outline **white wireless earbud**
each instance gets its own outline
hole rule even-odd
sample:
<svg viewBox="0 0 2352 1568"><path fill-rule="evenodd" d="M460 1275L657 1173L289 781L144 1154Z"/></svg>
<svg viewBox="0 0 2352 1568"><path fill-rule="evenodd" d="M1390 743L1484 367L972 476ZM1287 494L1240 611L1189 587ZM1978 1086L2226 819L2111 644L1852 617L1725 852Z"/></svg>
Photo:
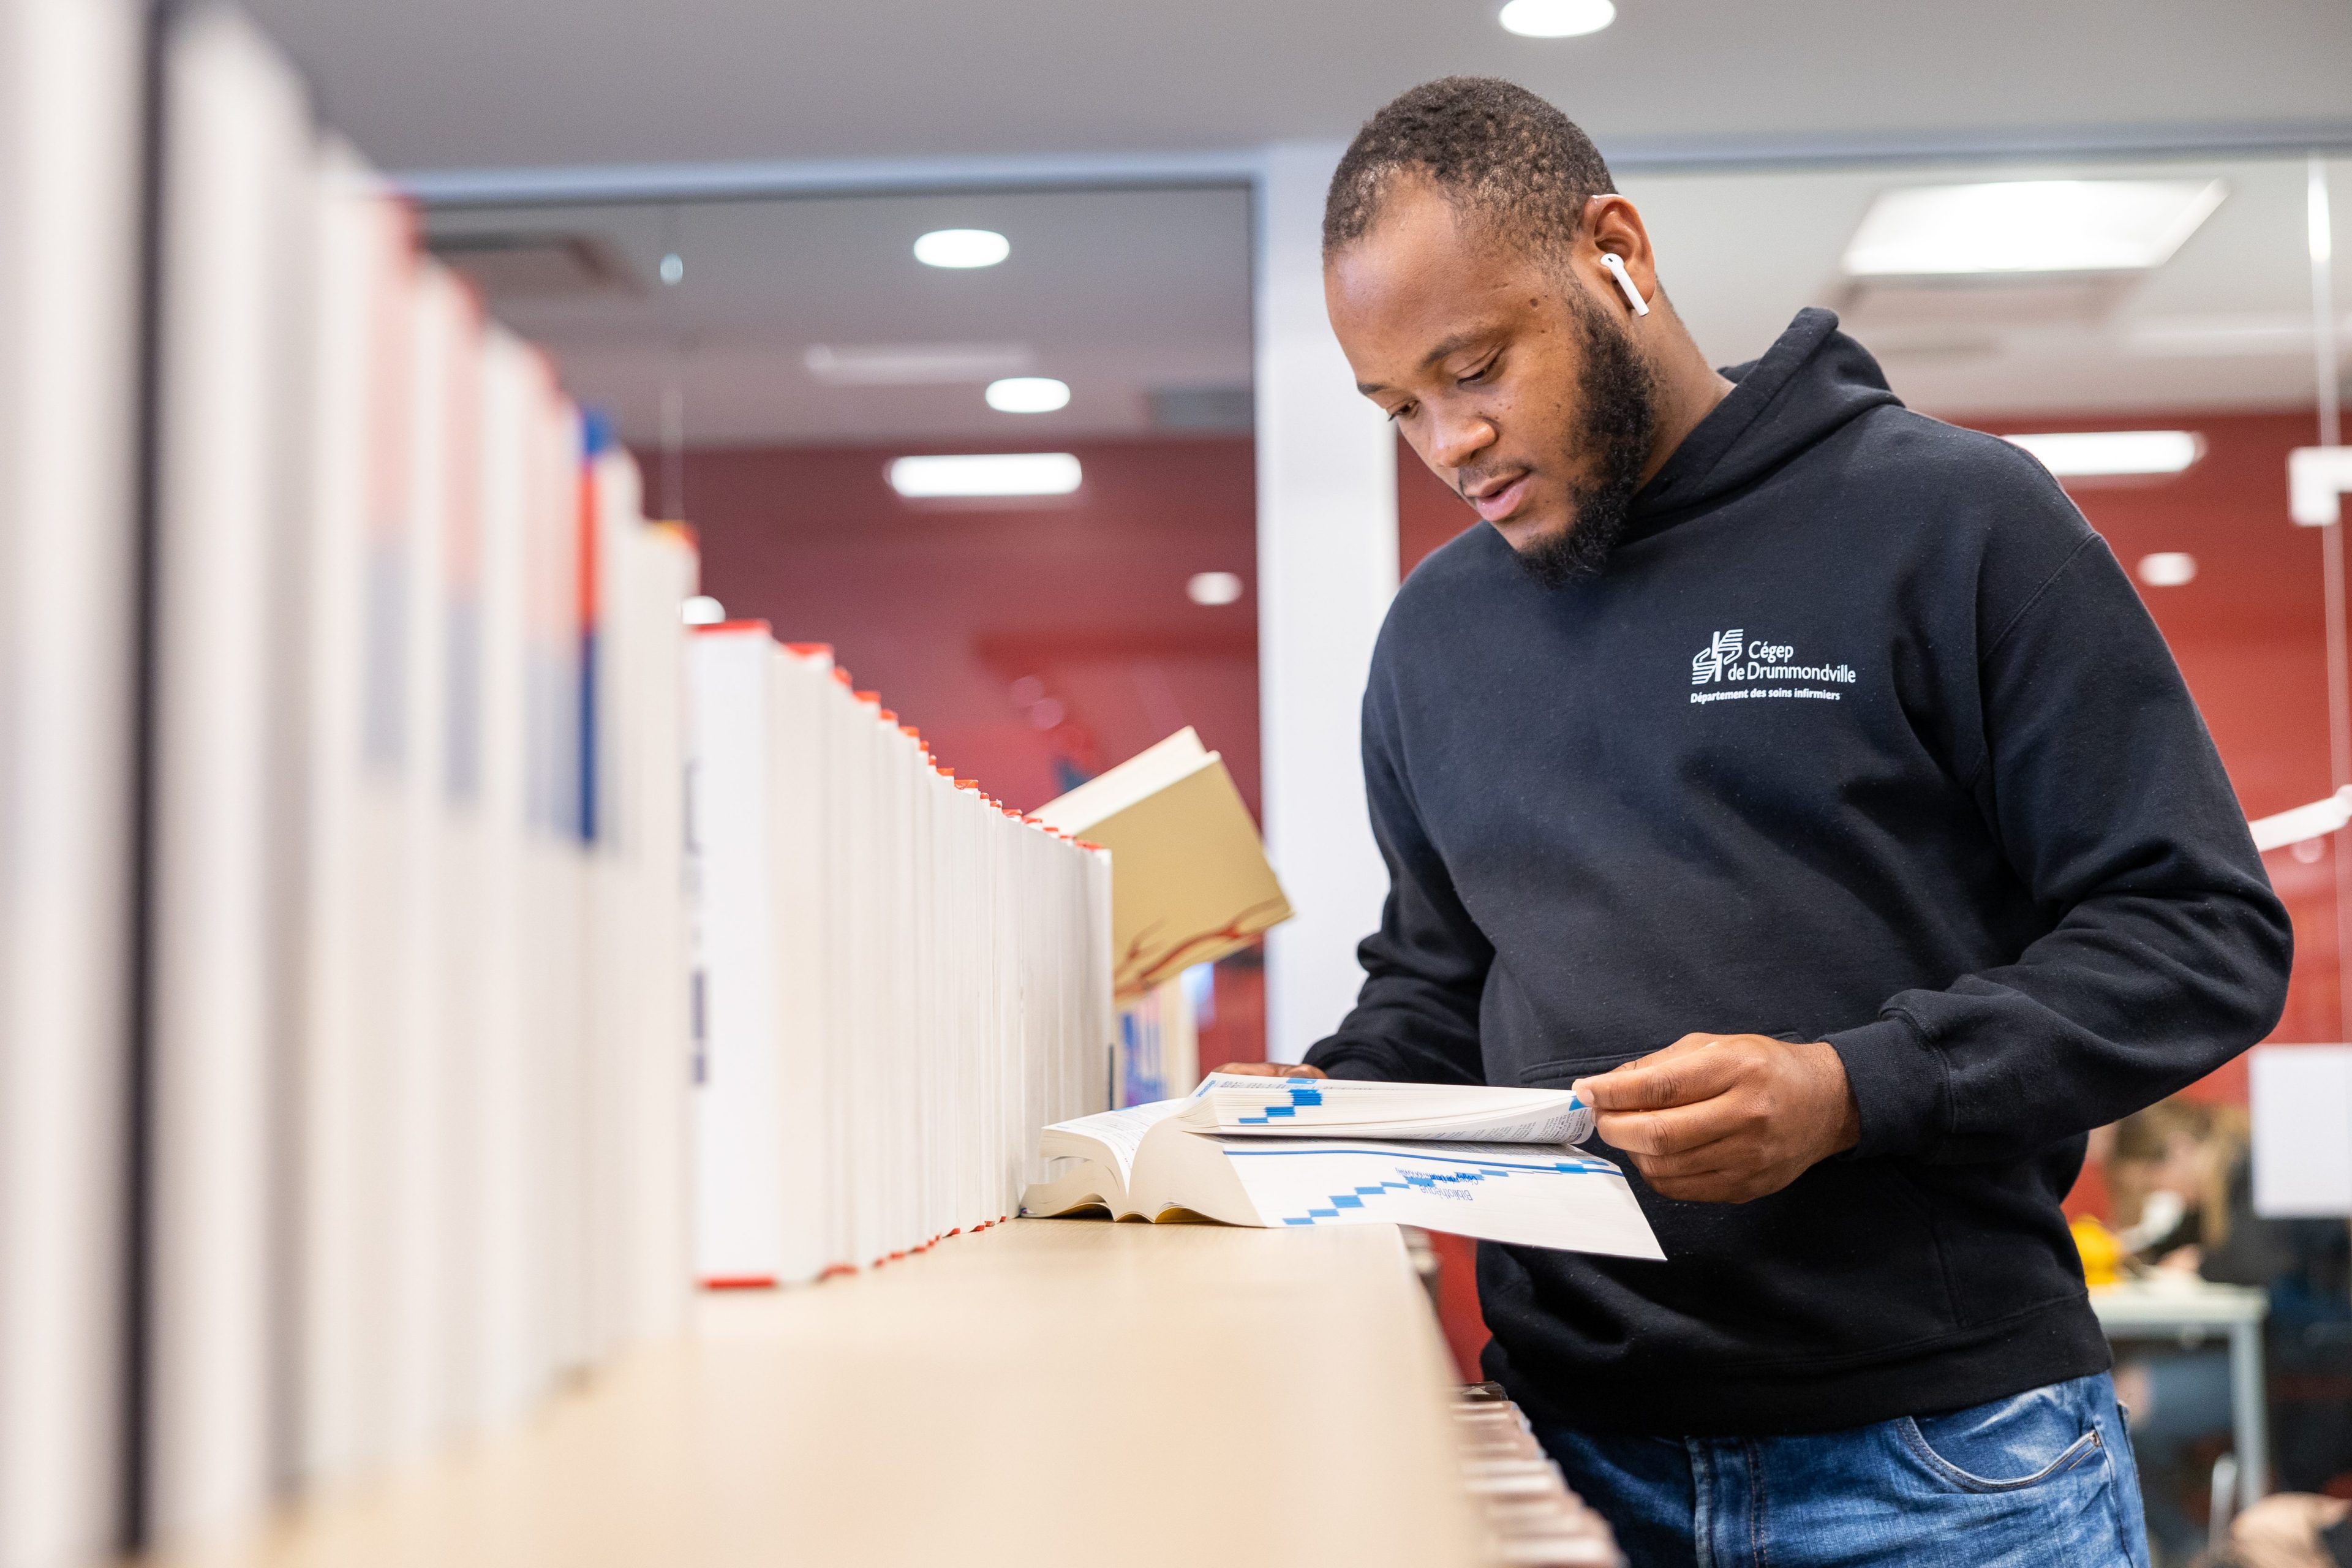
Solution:
<svg viewBox="0 0 2352 1568"><path fill-rule="evenodd" d="M1603 252L1600 258L1601 264L1612 276L1637 316L1647 316L1649 308L1627 271L1622 258L1613 253Z"/></svg>

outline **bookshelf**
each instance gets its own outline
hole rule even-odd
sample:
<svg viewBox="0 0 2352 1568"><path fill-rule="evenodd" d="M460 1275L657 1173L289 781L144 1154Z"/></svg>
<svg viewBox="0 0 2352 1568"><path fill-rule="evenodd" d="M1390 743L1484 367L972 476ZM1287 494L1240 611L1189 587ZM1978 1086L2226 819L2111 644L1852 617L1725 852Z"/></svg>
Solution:
<svg viewBox="0 0 2352 1568"><path fill-rule="evenodd" d="M1157 1567L1273 1564L1451 1568L1482 1560L1448 1426L1450 1367L1398 1234L1386 1226L1298 1233L1016 1219L882 1268L800 1289L704 1295L688 1333L633 1353L554 1399L527 1424L368 1483L318 1491L255 1535L146 1560L156 1568L362 1568L430 1563L447 1568L635 1568L641 1565L824 1563Z"/></svg>

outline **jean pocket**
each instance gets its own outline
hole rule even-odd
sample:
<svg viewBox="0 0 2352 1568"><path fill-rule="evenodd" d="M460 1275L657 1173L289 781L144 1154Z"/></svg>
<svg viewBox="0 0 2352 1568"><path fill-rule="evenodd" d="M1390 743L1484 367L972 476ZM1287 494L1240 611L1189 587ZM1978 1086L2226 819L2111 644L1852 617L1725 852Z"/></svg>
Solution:
<svg viewBox="0 0 2352 1568"><path fill-rule="evenodd" d="M2074 1470L2103 1454L2103 1441L2096 1426L2085 1426L2079 1415L2049 1389L2041 1389L1949 1415L1927 1418L1899 1417L1892 1425L1902 1444L1919 1463L1946 1483L1969 1492L2000 1493L2032 1488Z"/></svg>

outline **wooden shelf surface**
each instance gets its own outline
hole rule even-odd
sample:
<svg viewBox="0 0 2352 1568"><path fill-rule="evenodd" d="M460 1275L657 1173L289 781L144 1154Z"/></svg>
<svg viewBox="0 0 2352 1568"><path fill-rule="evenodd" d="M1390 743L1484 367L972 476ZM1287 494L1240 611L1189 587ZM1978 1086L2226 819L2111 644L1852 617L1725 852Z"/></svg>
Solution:
<svg viewBox="0 0 2352 1568"><path fill-rule="evenodd" d="M430 1463L302 1502L253 1537L159 1557L173 1568L670 1568L674 1565L954 1564L961 1568L1245 1568L1256 1564L1467 1568L1480 1558L1446 1411L1452 1368L1396 1232L1386 1226L1288 1231L1019 1219L862 1275L805 1289L705 1298L689 1335L634 1353L513 1431L462 1444Z"/></svg>

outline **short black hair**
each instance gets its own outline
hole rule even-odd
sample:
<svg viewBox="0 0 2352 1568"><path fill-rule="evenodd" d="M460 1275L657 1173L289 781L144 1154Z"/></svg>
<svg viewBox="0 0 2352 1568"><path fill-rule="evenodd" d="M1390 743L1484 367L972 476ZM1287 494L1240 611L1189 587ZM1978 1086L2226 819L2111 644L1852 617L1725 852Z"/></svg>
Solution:
<svg viewBox="0 0 2352 1568"><path fill-rule="evenodd" d="M1420 170L1458 207L1471 211L1513 242L1540 251L1562 251L1580 231L1589 198L1614 191L1611 171L1590 138L1557 107L1524 88L1499 79L1454 76L1416 86L1385 105L1361 128L1339 162L1328 193L1322 247L1327 258L1360 240L1378 218L1391 178L1402 171Z"/></svg>

